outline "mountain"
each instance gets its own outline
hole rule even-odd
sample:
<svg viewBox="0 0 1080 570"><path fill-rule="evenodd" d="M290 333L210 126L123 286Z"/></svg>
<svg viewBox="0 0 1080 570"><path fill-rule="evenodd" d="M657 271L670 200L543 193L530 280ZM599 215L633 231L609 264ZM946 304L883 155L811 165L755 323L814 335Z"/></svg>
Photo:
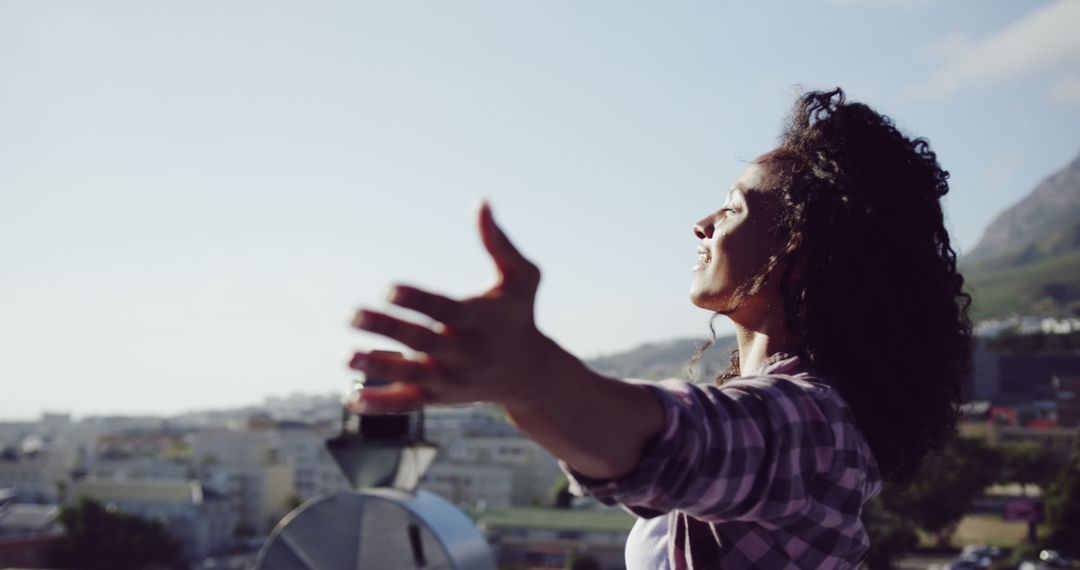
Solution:
<svg viewBox="0 0 1080 570"><path fill-rule="evenodd" d="M1054 316L1080 312L1080 154L1061 170L1042 181L1030 194L998 216L990 225L974 249L961 260L961 266L974 300L973 312L976 319L1005 317L1015 313Z"/></svg>
<svg viewBox="0 0 1080 570"><path fill-rule="evenodd" d="M647 343L630 350L616 354L597 357L585 362L589 367L601 373L623 378L631 378L657 380L669 378L690 379L687 368L688 361L705 339L695 338L682 338L663 342ZM710 381L726 366L732 350L736 345L734 336L719 337L714 345L705 353L695 368L694 381Z"/></svg>

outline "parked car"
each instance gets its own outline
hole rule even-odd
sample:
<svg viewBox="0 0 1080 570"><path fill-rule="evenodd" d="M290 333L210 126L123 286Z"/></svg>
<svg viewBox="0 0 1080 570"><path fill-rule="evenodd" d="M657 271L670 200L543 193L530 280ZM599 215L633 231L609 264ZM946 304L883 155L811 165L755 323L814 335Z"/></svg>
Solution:
<svg viewBox="0 0 1080 570"><path fill-rule="evenodd" d="M943 570L978 570L990 568L993 562L1004 557L1007 553L999 547L986 545L968 545L963 548L959 556L955 559L944 565Z"/></svg>
<svg viewBox="0 0 1080 570"><path fill-rule="evenodd" d="M1058 568L1067 568L1071 567L1071 562L1055 550L1044 550L1039 553L1039 560L1027 560L1021 561L1017 567L1018 570L1052 570Z"/></svg>
<svg viewBox="0 0 1080 570"><path fill-rule="evenodd" d="M948 563L943 566L943 570L983 570L989 568L991 563L988 558L967 557L961 556Z"/></svg>
<svg viewBox="0 0 1080 570"><path fill-rule="evenodd" d="M992 560L997 560L1003 558L1007 553L1000 547L988 545L968 545L963 548L961 552L961 557L968 556L972 556L982 558L989 558Z"/></svg>

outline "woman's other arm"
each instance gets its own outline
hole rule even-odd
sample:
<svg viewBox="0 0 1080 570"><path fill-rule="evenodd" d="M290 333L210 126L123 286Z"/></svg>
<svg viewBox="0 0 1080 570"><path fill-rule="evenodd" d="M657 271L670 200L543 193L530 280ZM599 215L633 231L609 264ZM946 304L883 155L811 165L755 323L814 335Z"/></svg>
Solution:
<svg viewBox="0 0 1080 570"><path fill-rule="evenodd" d="M506 412L520 429L578 472L599 479L617 478L629 472L639 461L643 449L659 432L664 422L663 409L654 396L642 387L600 375L590 370L576 358L546 338L550 355L539 382L544 388L527 400L505 404Z"/></svg>
<svg viewBox="0 0 1080 570"><path fill-rule="evenodd" d="M495 222L486 203L479 210L480 237L496 266L498 279L495 286L476 298L454 300L412 287L396 286L389 299L393 304L424 314L440 324L432 329L372 310L360 310L353 322L354 327L399 341L419 353L418 358L408 359L383 353L357 352L349 366L393 382L389 387L362 390L358 408L370 410L400 410L422 405L488 401L502 404L513 421L521 430L581 474L600 479L616 478L630 471L638 462L645 446L660 430L664 420L662 404L647 389L597 374L536 329L533 310L540 274L539 269L519 253Z"/></svg>

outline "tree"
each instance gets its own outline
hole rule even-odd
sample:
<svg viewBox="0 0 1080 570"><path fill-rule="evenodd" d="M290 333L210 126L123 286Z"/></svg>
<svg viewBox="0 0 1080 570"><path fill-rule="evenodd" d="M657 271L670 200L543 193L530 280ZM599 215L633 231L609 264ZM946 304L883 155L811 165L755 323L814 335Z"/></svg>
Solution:
<svg viewBox="0 0 1080 570"><path fill-rule="evenodd" d="M285 504L285 508L286 512L290 512L300 506L305 502L303 498L298 495L294 493L289 496L286 500ZM276 518L272 523L276 524L277 520Z"/></svg>
<svg viewBox="0 0 1080 570"><path fill-rule="evenodd" d="M910 520L923 530L936 536L940 547L947 546L955 527L985 487L997 480L1000 467L1000 455L979 440L958 437L953 439L942 453L928 456L908 487L904 489L890 488L882 494L883 505L888 509Z"/></svg>
<svg viewBox="0 0 1080 570"><path fill-rule="evenodd" d="M880 497L876 497L864 506L862 519L867 531L870 543L870 549L864 564L871 570L888 570L892 568L893 561L914 549L918 541L914 524L907 518L887 510L883 505Z"/></svg>
<svg viewBox="0 0 1080 570"><path fill-rule="evenodd" d="M588 553L581 553L575 552L568 557L566 567L569 570L600 570L601 567L597 559Z"/></svg>
<svg viewBox="0 0 1080 570"><path fill-rule="evenodd" d="M1080 555L1080 453L1074 453L1067 465L1059 472L1058 476L1050 486L1045 496L1046 521L1049 528L1049 535L1047 539L1047 545L1065 552L1074 557Z"/></svg>
<svg viewBox="0 0 1080 570"><path fill-rule="evenodd" d="M548 502L553 508L568 509L572 507L572 502L573 496L569 490L569 481L564 473L556 481L548 491Z"/></svg>
<svg viewBox="0 0 1080 570"><path fill-rule="evenodd" d="M1062 466L1062 462L1054 452L1033 442L1005 443L1000 448L1002 459L1002 467L998 480L1003 483L1019 483L1025 495L1027 494L1027 486L1033 484L1045 489L1052 482Z"/></svg>
<svg viewBox="0 0 1080 570"><path fill-rule="evenodd" d="M76 504L62 507L59 518L66 532L51 548L49 554L51 566L80 570L133 570L173 568L181 563L180 546L168 533L162 524L128 514L108 510L99 502L83 497Z"/></svg>

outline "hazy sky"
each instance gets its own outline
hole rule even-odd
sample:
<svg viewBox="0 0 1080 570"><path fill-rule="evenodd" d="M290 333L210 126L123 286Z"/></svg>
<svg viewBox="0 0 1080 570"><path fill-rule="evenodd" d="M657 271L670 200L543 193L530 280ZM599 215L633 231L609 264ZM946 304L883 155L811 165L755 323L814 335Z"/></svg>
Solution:
<svg viewBox="0 0 1080 570"><path fill-rule="evenodd" d="M399 279L458 296L489 286L493 273L474 232L473 204L485 195L514 240L545 270L537 319L545 331L582 357L619 350L647 341L706 334L708 314L689 305L687 293L695 246L690 225L717 206L744 161L771 148L798 89L838 86L889 114L908 132L927 137L953 178L947 208L951 230L963 249L972 247L990 220L1080 150L1080 0L1040 1L936 0L701 1L557 0L280 2L276 1L66 2L0 1L0 418L27 418L42 411L160 413L254 402L265 395L345 389L351 376L342 365L348 350L375 342L346 329L347 316L361 303L379 305L389 284Z"/></svg>

